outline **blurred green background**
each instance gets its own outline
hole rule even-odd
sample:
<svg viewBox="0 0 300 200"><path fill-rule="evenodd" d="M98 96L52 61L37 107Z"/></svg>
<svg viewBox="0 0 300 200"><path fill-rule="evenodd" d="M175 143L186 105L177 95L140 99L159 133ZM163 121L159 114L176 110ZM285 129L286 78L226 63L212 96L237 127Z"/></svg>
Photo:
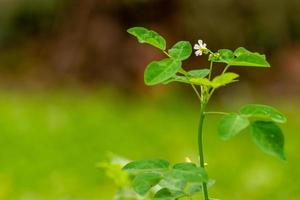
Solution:
<svg viewBox="0 0 300 200"><path fill-rule="evenodd" d="M208 116L205 127L205 151L210 177L216 180L216 184L210 189L211 196L223 200L300 200L300 185L299 138L300 122L298 114L300 110L300 2L296 0L251 0L245 1L229 0L85 0L0 0L0 200L111 200L116 189L113 183L96 164L106 159L107 152L111 152L129 159L161 158L176 162L184 161L185 156L197 161L197 141L196 137L199 104L189 87L174 84L166 86L145 87L143 81L143 70L149 61L164 57L153 48L139 44L125 32L130 26L145 26L156 30L167 38L169 47L177 40L188 40L194 43L200 38L205 41L210 49L245 47L254 51L265 52L272 66L270 69L231 69L241 74L240 82L217 92L213 101L209 106L208 110L237 111L240 106L247 103L263 103L275 106L287 115L289 121L282 126L286 137L286 153L289 160L285 163L261 153L253 143L247 131L230 141L224 142L217 137L216 128L219 116ZM183 64L187 69L200 68L207 65L204 58L192 56L191 60Z"/></svg>

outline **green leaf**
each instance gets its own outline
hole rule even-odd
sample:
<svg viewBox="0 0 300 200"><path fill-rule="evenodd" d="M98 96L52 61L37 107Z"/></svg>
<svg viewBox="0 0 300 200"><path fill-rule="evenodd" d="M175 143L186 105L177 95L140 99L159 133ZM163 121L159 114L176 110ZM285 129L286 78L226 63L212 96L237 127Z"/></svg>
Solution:
<svg viewBox="0 0 300 200"><path fill-rule="evenodd" d="M285 123L287 120L287 118L280 112L275 108L267 105L257 104L249 104L244 106L240 109L240 113L246 116L247 117L252 117L261 118L265 120L270 120L279 123Z"/></svg>
<svg viewBox="0 0 300 200"><path fill-rule="evenodd" d="M209 74L210 70L208 69L198 69L196 70L192 70L187 72L187 75L190 77L199 78L203 78L207 76Z"/></svg>
<svg viewBox="0 0 300 200"><path fill-rule="evenodd" d="M173 166L173 169L184 170L192 170L197 169L197 168L196 164L188 162L183 162L185 163L178 163Z"/></svg>
<svg viewBox="0 0 300 200"><path fill-rule="evenodd" d="M207 175L204 169L200 167L196 167L198 168L182 169L174 169L169 172L167 172L167 176L171 177L174 179L176 179L187 182L207 182L208 180L208 179Z"/></svg>
<svg viewBox="0 0 300 200"><path fill-rule="evenodd" d="M275 156L282 160L285 160L284 147L284 138L283 134L281 130L274 122L270 121L256 121L251 124L252 135L255 143L264 153Z"/></svg>
<svg viewBox="0 0 300 200"><path fill-rule="evenodd" d="M179 191L171 191L167 188L163 188L161 189L157 192L156 193L154 196L154 200L176 200L181 197L185 196L185 194Z"/></svg>
<svg viewBox="0 0 300 200"><path fill-rule="evenodd" d="M215 88L217 88L225 85L236 81L235 79L239 77L239 75L231 72L227 72L229 73L225 73L215 77L212 82L212 86Z"/></svg>
<svg viewBox="0 0 300 200"><path fill-rule="evenodd" d="M143 173L141 174L136 176L133 180L132 184L135 191L139 194L143 196L154 186L157 185L162 178L162 177L160 174L156 173Z"/></svg>
<svg viewBox="0 0 300 200"><path fill-rule="evenodd" d="M219 135L222 139L227 140L231 138L239 133L243 130L248 127L249 123L249 121L247 118L237 114L233 113L231 114L225 115L221 120L219 124L218 129Z"/></svg>
<svg viewBox="0 0 300 200"><path fill-rule="evenodd" d="M270 67L270 65L266 60L266 56L255 52L251 52L248 50L242 47L240 47L236 49L234 53L235 58L228 62L229 65L234 66L240 66L265 67Z"/></svg>
<svg viewBox="0 0 300 200"><path fill-rule="evenodd" d="M135 174L142 172L153 171L165 170L169 168L169 162L164 160L156 159L154 160L144 160L134 161L129 163L123 167L123 170L127 171L128 173Z"/></svg>
<svg viewBox="0 0 300 200"><path fill-rule="evenodd" d="M270 65L267 61L265 55L260 54L256 52L252 52L242 47L238 47L233 53L231 50L226 49L222 49L218 50L218 52L211 55L209 59L210 60L214 62L222 62L232 66L240 66L259 67L270 67Z"/></svg>
<svg viewBox="0 0 300 200"><path fill-rule="evenodd" d="M222 49L218 50L218 52L212 55L209 60L215 62L220 62L229 63L234 57L234 55L232 51L227 49Z"/></svg>
<svg viewBox="0 0 300 200"><path fill-rule="evenodd" d="M128 33L136 37L140 43L146 43L151 45L162 50L165 50L166 48L166 42L164 38L156 32L151 30L149 30L143 27L134 27L127 30Z"/></svg>
<svg viewBox="0 0 300 200"><path fill-rule="evenodd" d="M162 83L175 75L180 68L181 67L181 63L180 61L169 58L166 58L166 59L159 61L154 61L149 64L146 69L144 73L144 80L147 85L153 85L157 84Z"/></svg>
<svg viewBox="0 0 300 200"><path fill-rule="evenodd" d="M192 163L177 163L179 164L175 164L171 170L164 173L164 177L159 184L162 188L167 188L171 191L183 191L186 187L189 184L196 183L200 183L207 182L208 180L207 174L203 168L199 167Z"/></svg>
<svg viewBox="0 0 300 200"><path fill-rule="evenodd" d="M199 77L200 78L191 78L189 79L191 83L195 84L196 85L200 85L207 86L211 87L212 86L212 82L208 79L207 78L203 78Z"/></svg>
<svg viewBox="0 0 300 200"><path fill-rule="evenodd" d="M185 83L189 84L190 83L188 79L184 76L182 76L174 75L174 76L170 78L163 82L163 84L168 84L172 82L178 82Z"/></svg>
<svg viewBox="0 0 300 200"><path fill-rule="evenodd" d="M190 56L192 53L192 45L187 41L178 41L170 50L169 48L168 54L173 58L180 61L185 60L190 57Z"/></svg>
<svg viewBox="0 0 300 200"><path fill-rule="evenodd" d="M249 54L253 53L251 52L245 48L244 47L240 47L236 49L233 54L235 55L233 56L239 57L241 55L245 54Z"/></svg>

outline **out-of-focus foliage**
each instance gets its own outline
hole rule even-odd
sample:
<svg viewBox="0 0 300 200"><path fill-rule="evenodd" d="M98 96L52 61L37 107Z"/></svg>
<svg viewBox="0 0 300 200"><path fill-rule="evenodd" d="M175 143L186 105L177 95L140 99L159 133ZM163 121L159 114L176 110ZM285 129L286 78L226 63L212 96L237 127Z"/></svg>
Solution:
<svg viewBox="0 0 300 200"><path fill-rule="evenodd" d="M0 142L1 146L0 157L0 183L1 187L0 194L1 199L12 200L25 198L30 200L43 199L111 199L116 191L116 185L96 166L99 162L105 160L106 152L110 151L131 159L154 158L165 158L173 162L183 162L185 157L190 157L193 162L197 162L196 141L195 135L198 111L197 102L185 97L166 94L159 98L125 97L105 91L98 92L94 90L92 95L86 91L76 92L50 92L37 94L8 92L2 91L0 97ZM209 116L205 128L205 134L208 173L213 174L210 178L218 180L210 190L211 197L218 198L217 194L227 199L240 200L243 196L244 200L270 200L285 199L298 200L300 196L299 189L299 170L300 166L298 158L299 141L297 131L300 127L298 122L299 102L286 100L281 101L272 102L287 114L289 121L281 127L286 131L286 152L288 164L280 163L277 159L262 154L249 139L249 134L240 134L230 141L225 143L218 138L216 125L220 117ZM216 109L225 111L237 109L245 103L231 94L225 98L224 102L236 103L236 105L228 104L211 105L209 109ZM264 102L270 102L269 98Z"/></svg>

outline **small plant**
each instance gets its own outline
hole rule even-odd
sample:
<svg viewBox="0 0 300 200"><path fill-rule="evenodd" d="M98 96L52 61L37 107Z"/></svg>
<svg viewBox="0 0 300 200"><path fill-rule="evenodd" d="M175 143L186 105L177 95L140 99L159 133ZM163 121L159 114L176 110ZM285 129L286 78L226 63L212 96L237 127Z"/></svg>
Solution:
<svg viewBox="0 0 300 200"><path fill-rule="evenodd" d="M212 185L205 170L205 163L203 149L202 130L205 116L211 114L218 114L222 115L218 128L220 138L224 140L228 140L237 135L243 130L250 127L252 137L255 144L264 152L270 155L275 156L282 160L285 160L284 147L284 137L280 128L276 123L285 123L287 120L285 116L276 109L268 105L254 104L250 104L243 106L237 113L213 112L206 111L207 104L216 90L228 84L237 82L239 75L232 72L228 72L229 67L243 66L244 67L257 67L266 68L270 66L266 59L265 55L250 51L242 47L240 47L235 50L221 49L213 53L201 39L194 46L196 56L207 55L210 63L210 68L199 69L187 71L183 68L182 62L190 57L192 53L192 45L187 41L180 41L173 45L170 49L166 50L166 40L156 32L142 27L129 28L127 32L136 37L140 43L145 43L154 46L167 56L165 59L151 62L144 71L144 80L147 85L166 84L173 82L177 82L190 85L197 96L200 104L198 137L199 165L191 162L178 163L171 166L168 161L162 160L143 160L130 162L123 167L123 171L128 172L133 190L142 197L146 195L148 199L150 193L151 199L160 200L175 200L183 198L191 199L202 192L205 200L214 199L209 197L207 188ZM213 77L213 63L224 63L225 67L221 74Z"/></svg>

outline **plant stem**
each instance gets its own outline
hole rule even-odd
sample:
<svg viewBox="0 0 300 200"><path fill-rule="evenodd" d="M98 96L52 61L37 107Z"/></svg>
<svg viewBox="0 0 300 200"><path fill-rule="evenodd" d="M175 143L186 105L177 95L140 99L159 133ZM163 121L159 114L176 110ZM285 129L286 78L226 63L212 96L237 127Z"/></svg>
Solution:
<svg viewBox="0 0 300 200"><path fill-rule="evenodd" d="M204 154L203 149L203 124L205 116L204 111L205 111L206 103L207 102L201 102L200 115L198 131L198 146L200 161L200 166L203 168L205 168ZM209 200L207 186L207 184L203 182L202 187L203 185L203 190L204 198L205 200Z"/></svg>
<svg viewBox="0 0 300 200"><path fill-rule="evenodd" d="M215 114L226 115L230 113L216 111L210 111L208 112L204 112L205 115L210 114Z"/></svg>

